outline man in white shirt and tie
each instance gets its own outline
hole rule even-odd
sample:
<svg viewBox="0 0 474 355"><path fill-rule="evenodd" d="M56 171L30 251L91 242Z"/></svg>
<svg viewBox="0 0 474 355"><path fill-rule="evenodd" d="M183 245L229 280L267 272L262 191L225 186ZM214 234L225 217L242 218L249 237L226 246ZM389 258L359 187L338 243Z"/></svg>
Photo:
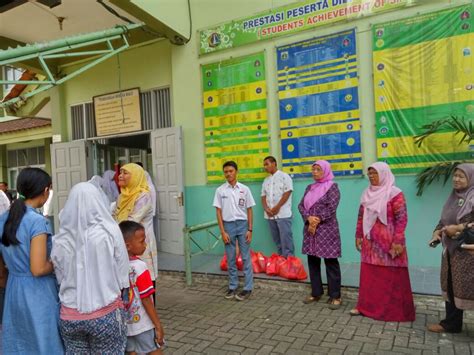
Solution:
<svg viewBox="0 0 474 355"><path fill-rule="evenodd" d="M285 257L294 255L294 247L292 231L292 223L291 196L293 189L293 185L291 177L287 174L277 169L277 164L276 160L273 156L269 156L264 159L264 167L269 176L265 178L262 186L261 199L264 211L264 218L267 219L271 234L278 250L278 254Z"/></svg>

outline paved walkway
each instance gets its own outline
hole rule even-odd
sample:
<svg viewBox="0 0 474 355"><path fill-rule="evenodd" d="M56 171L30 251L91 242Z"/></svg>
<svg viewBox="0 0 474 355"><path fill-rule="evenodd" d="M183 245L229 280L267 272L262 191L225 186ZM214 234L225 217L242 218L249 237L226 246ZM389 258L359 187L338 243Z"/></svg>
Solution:
<svg viewBox="0 0 474 355"><path fill-rule="evenodd" d="M165 336L168 346L165 354L349 354L474 354L474 313L466 314L464 332L456 335L441 335L425 332L426 324L438 321L444 314L442 300L437 297L417 295L415 301L417 308L417 320L412 323L386 323L361 317L352 317L347 313L356 303L357 289L343 289L344 305L340 310L331 311L322 303L304 305L301 301L309 292L309 285L288 282L257 280L253 294L249 300L242 302L224 299L223 295L227 287L227 278L219 276L194 275L194 286L186 289L183 273L165 273L160 274L158 304L158 308L165 330Z"/></svg>

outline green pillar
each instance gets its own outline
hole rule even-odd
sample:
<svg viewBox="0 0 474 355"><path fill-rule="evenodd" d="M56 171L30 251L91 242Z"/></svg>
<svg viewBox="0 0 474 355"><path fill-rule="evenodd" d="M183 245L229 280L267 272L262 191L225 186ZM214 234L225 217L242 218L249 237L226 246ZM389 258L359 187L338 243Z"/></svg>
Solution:
<svg viewBox="0 0 474 355"><path fill-rule="evenodd" d="M49 91L51 102L50 100L51 109L52 131L52 135L61 135L61 141L65 142L69 141L68 132L68 127L67 120L68 118L63 96L63 89L61 85L53 87Z"/></svg>

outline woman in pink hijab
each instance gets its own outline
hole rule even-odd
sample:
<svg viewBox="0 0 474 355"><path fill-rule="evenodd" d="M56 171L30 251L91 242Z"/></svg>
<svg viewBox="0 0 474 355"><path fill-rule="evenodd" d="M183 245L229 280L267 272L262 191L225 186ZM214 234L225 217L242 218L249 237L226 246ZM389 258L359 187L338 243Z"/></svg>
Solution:
<svg viewBox="0 0 474 355"><path fill-rule="evenodd" d="M361 262L359 296L356 308L351 310L351 315L363 315L380 321L408 322L415 320L415 310L409 276L405 237L405 231L407 223L407 211L405 199L402 191L395 186L395 179L388 165L382 162L376 162L368 167L369 187L362 193L356 232L356 247L361 253Z"/></svg>
<svg viewBox="0 0 474 355"><path fill-rule="evenodd" d="M324 292L321 277L321 258L324 258L328 283L328 292L329 296L328 303L330 309L337 309L342 305L341 292L341 273L338 259L341 255L341 245L339 229L336 213L340 198L340 193L337 184L333 181L334 177L329 161L319 160L312 165L312 174L315 182L307 187L304 195L298 207L304 222L302 254L307 254L312 291L311 295L304 300L306 304L319 301Z"/></svg>

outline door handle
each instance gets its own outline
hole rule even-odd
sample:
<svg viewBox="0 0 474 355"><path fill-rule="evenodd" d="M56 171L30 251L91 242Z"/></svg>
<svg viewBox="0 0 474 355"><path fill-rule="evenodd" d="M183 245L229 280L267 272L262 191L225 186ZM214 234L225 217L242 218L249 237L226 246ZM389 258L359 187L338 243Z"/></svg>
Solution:
<svg viewBox="0 0 474 355"><path fill-rule="evenodd" d="M177 195L173 196L177 201L178 206L180 207L184 206L184 203L183 192L181 192Z"/></svg>

